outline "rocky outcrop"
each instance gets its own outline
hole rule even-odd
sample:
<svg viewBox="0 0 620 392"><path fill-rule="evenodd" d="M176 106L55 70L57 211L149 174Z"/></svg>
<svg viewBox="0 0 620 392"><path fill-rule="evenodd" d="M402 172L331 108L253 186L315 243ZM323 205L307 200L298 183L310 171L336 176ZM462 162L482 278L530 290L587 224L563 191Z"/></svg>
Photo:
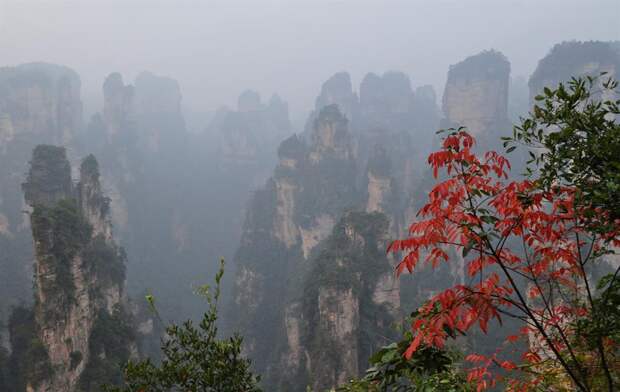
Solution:
<svg viewBox="0 0 620 392"><path fill-rule="evenodd" d="M369 338L364 334L373 326L386 326L399 315L400 307L399 287L384 251L388 230L401 224L393 174L392 154L409 146L400 139L365 139L373 142L374 150L360 157L356 139L349 129L350 123L335 104L325 106L313 119L313 127L306 140L294 135L282 142L278 150L279 162L273 176L262 190L258 191L249 205L242 241L236 257L239 266L235 284L235 303L233 307L237 326L244 333L247 353L253 358L257 370L265 374L265 385L282 390L304 390L306 384L318 380L315 387L333 386L365 368L369 347L377 342L376 337ZM346 287L329 284L316 284L324 269L342 262L340 275L334 279L348 280ZM334 253L336 237L343 240L342 257L329 261L320 257L327 246ZM359 310L377 308L376 319L369 321ZM369 212L348 213L341 221L342 215L350 208ZM385 264L375 271L372 265L382 259ZM316 303L311 306L306 300L307 295ZM321 352L319 348L330 347L329 353ZM360 162L364 162L365 170L358 170ZM372 263L369 258L380 254Z"/></svg>
<svg viewBox="0 0 620 392"><path fill-rule="evenodd" d="M32 206L31 223L35 247L35 302L33 314L35 340L31 343L41 347L38 357L31 359L37 363L37 368L45 370L25 375L27 391L89 391L97 389L101 383L118 381L118 363L127 360L131 353L136 351L133 332L129 324L124 294L125 260L124 252L116 246L112 239L108 199L102 195L97 161L92 155L82 161L79 182L73 187L71 180L71 171L64 148L40 144L34 150L28 177L23 187L28 204Z"/></svg>
<svg viewBox="0 0 620 392"><path fill-rule="evenodd" d="M333 104L324 107L315 120L313 130L311 137L313 147L309 157L311 162L315 164L324 158L337 157L337 159L350 160L353 158L353 142L348 127L348 121L339 110L337 105Z"/></svg>
<svg viewBox="0 0 620 392"><path fill-rule="evenodd" d="M393 198L395 195L394 180L391 176L392 172L391 163L384 146L377 144L369 159L367 174L368 181L367 190L368 195L367 199L366 208L366 212L381 212L386 213L394 207Z"/></svg>
<svg viewBox="0 0 620 392"><path fill-rule="evenodd" d="M315 113L319 114L324 107L332 105L336 105L339 111L349 120L356 117L359 103L358 97L353 91L351 80L349 74L345 72L340 72L335 74L323 83L320 93L315 102Z"/></svg>
<svg viewBox="0 0 620 392"><path fill-rule="evenodd" d="M431 146L432 135L439 125L439 112L433 87L423 85L414 90L408 77L400 72L389 72L382 75L368 74L362 82L358 100L347 73L336 74L323 85L303 136L289 138L281 144L277 169L265 188L256 193L249 206L242 241L236 258L239 268L236 280L234 313L238 316L236 324L246 336L246 348L269 388L284 390L303 390L307 384L317 390L333 387L367 367L366 359L379 340L372 331L389 331L392 321L401 318L401 303L407 309L416 309L435 291L463 280L462 268L456 262L456 268L441 266L436 270L423 269L401 286L392 269L396 261L385 256L385 243L376 238L396 238L406 235L406 226L422 203L430 183L422 163ZM491 51L471 57L451 68L444 98L445 126L467 125L479 138L490 140L509 128L507 105L510 64L500 53ZM381 230L381 234L363 230Z"/></svg>
<svg viewBox="0 0 620 392"><path fill-rule="evenodd" d="M33 154L33 158L30 163L30 169L27 182L23 184L24 195L26 200L30 206L38 205L47 206L52 206L64 199L72 197L73 187L71 176L71 168L66 156L64 148L60 147L39 145L35 148Z"/></svg>
<svg viewBox="0 0 620 392"><path fill-rule="evenodd" d="M109 199L104 194L100 182L100 176L98 164L94 156L89 154L82 162L80 169L80 181L77 188L77 199L80 203L79 207L86 220L90 223L93 231L92 236L100 236L107 242L111 243L112 239L112 226L110 216L110 210Z"/></svg>
<svg viewBox="0 0 620 392"><path fill-rule="evenodd" d="M311 380L312 390L325 390L344 383L359 374L359 369L364 369L368 357L374 349L385 342L386 337L380 337L374 334L379 328L385 334L386 328L394 320L387 296L378 295L377 287L385 288L387 275L392 275L392 269L384 251L388 235L388 221L382 213L351 212L344 215L336 225L321 251L312 262L312 267L304 278L304 293L302 304L302 348L295 347L288 353L297 359L301 356L295 352L303 351L305 355L299 364L307 373L307 379ZM288 332L289 339L296 332L294 328Z"/></svg>
<svg viewBox="0 0 620 392"><path fill-rule="evenodd" d="M277 142L290 132L287 103L276 96L263 103L257 93L243 94L236 110L222 110L203 133L191 133L186 130L180 103L182 98L179 84L173 79L143 72L131 84L114 72L103 83L104 104L101 113L93 117L82 140L85 152L93 153L101 163L102 170L100 182L110 200L110 214L118 241L125 244L128 255L134 262L128 265L128 291L133 296L141 298L147 289L159 298L159 309L165 319L197 318L204 310L204 302L192 293L199 277L215 273L216 264L209 262L223 257L232 258L239 241L248 195L269 176L276 161ZM156 335L154 345L157 349L159 340Z"/></svg>
<svg viewBox="0 0 620 392"><path fill-rule="evenodd" d="M401 72L386 72L381 76L371 73L367 74L360 85L360 103L359 118L355 119L356 128L366 132L378 129L394 131L410 131L415 121L413 114L414 94L408 76Z"/></svg>
<svg viewBox="0 0 620 392"><path fill-rule="evenodd" d="M276 210L274 220L274 236L288 248L290 248L299 243L299 227L294 223L295 203L296 195L299 189L295 181L292 179L284 177L275 182L276 204Z"/></svg>
<svg viewBox="0 0 620 392"><path fill-rule="evenodd" d="M414 127L416 139L420 143L418 148L426 154L431 149L431 141L428 135L434 134L439 126L441 118L441 112L437 104L437 95L432 85L423 85L416 88L414 93L411 116L414 120Z"/></svg>
<svg viewBox="0 0 620 392"><path fill-rule="evenodd" d="M484 150L501 148L500 137L510 132L512 126L508 118L508 104L510 65L504 54L491 50L469 57L450 67L442 100L443 118L439 125L440 129L464 127L475 136L477 142ZM402 275L399 282L403 309L416 309L434 293L463 281L464 273L463 261L460 255L450 254L456 262L439 266L435 269L420 264L414 275ZM405 172L414 173L398 184L405 189L397 193L406 198L405 202L395 202L400 208L401 223L396 225L394 229L400 231L399 237L409 234L404 230L407 224L417 219L416 214L427 200L427 195L435 181L426 164L423 167L425 171L417 171L412 162ZM422 88L414 96L419 97L425 96L428 103L434 101L432 90L428 88ZM426 161L426 157L418 156L415 160L420 163ZM396 179L402 175L393 174Z"/></svg>
<svg viewBox="0 0 620 392"><path fill-rule="evenodd" d="M446 126L466 126L469 132L480 139L486 139L510 130L507 111L510 70L510 64L502 53L491 50L467 58L461 62L450 67L443 97L443 110L447 121Z"/></svg>
<svg viewBox="0 0 620 392"><path fill-rule="evenodd" d="M402 72L390 71L380 75L371 72L365 76L359 87L359 96L354 92L349 74L345 72L336 73L324 83L316 100L314 110L309 117L306 127L305 135L310 134L317 116L322 109L330 105L336 105L347 120L352 134L362 137L384 132L416 134L427 139L428 132L434 132L439 122L440 117L433 88L429 86L421 86L414 91L408 76Z"/></svg>
<svg viewBox="0 0 620 392"><path fill-rule="evenodd" d="M181 92L177 81L171 78L155 75L149 72L143 72L135 79L135 105L138 130L139 136L146 141L146 147L149 152L153 153L169 151L186 142L184 136L185 122L181 112Z"/></svg>
<svg viewBox="0 0 620 392"><path fill-rule="evenodd" d="M297 345L301 323L297 313L299 309L291 299L299 289L290 278L301 272L314 251L329 234L342 211L356 201L354 145L346 121L335 104L324 108L315 119L309 145L296 135L282 142L278 150L279 162L273 175L264 188L257 192L248 206L245 226L236 260L239 266L236 279L234 312L237 325L245 333L247 350L255 360L256 367L274 378L270 380L277 384L280 380L274 364L285 360L274 347L285 347ZM270 328L280 330L289 338L283 341L277 334L266 335L251 326L265 323L268 316ZM286 362L296 362L304 355L292 348L293 352L288 354Z"/></svg>
<svg viewBox="0 0 620 392"><path fill-rule="evenodd" d="M270 99L266 109L271 122L272 122L276 131L276 135L280 137L283 135L290 135L292 128L289 117L289 110L288 103L284 100L277 94L273 94Z"/></svg>
<svg viewBox="0 0 620 392"><path fill-rule="evenodd" d="M247 90L242 92L238 98L238 102L237 106L239 112L250 112L262 110L263 106L261 102L260 94L258 92L251 90Z"/></svg>
<svg viewBox="0 0 620 392"><path fill-rule="evenodd" d="M385 238L398 236L402 231L406 197L399 197L400 193L411 194L420 171L414 164L417 154L427 154L421 142L413 144L413 138L424 126L439 121L433 88L426 87L413 91L408 76L398 72L388 72L381 76L370 74L362 82L359 99L353 91L349 75L339 72L323 84L314 111L309 117L303 137L293 136L282 142L278 151L279 161L273 176L262 189L255 194L249 205L242 240L236 258L238 265L232 311L236 326L244 334L247 352L253 359L256 369L265 375L264 382L268 388L283 390L304 390L307 384L317 388L331 387L366 368L369 351L378 341L376 336L368 336L367 332L381 327L385 333L392 321L400 318L400 288L390 266L395 262L384 255ZM336 259L322 259L325 248L332 248L336 237L347 244ZM381 241L365 237L377 235L362 230L379 230L384 234ZM341 266L340 272L321 274L329 265ZM320 279L333 275L337 281L347 281L344 286ZM363 257L375 251L379 252L373 263ZM371 321L366 315L366 309L377 309ZM356 225L363 221L370 226L363 229ZM372 270L379 259L380 270Z"/></svg>
<svg viewBox="0 0 620 392"><path fill-rule="evenodd" d="M596 77L605 72L607 73L603 79L610 77L616 78L620 69L620 53L617 49L619 42L586 41L588 42L570 41L555 45L547 55L539 61L537 68L531 76L528 83L530 92L530 102L533 103L535 96L541 93L544 87L554 88L561 82L569 81L571 77L587 75Z"/></svg>
<svg viewBox="0 0 620 392"><path fill-rule="evenodd" d="M23 140L38 137L40 142L57 143L62 144L70 141L81 124L82 106L80 98L80 80L77 74L71 69L56 65L41 63L33 63L12 67L0 68L0 146L6 148L8 142L17 138Z"/></svg>
<svg viewBox="0 0 620 392"><path fill-rule="evenodd" d="M107 134L112 137L122 132L126 132L127 128L131 126L131 123L135 115L134 100L134 90L133 86L124 84L122 76L118 73L111 73L105 80L103 86L104 105L103 110L103 121L105 125Z"/></svg>
<svg viewBox="0 0 620 392"><path fill-rule="evenodd" d="M209 132L219 137L219 148L218 155L220 155L224 165L229 167L246 166L257 166L266 161L271 159L275 152L273 148L277 142L291 133L291 128L287 103L276 95L272 96L267 104L262 103L259 93L248 89L239 96L237 111L221 108L209 127Z"/></svg>
<svg viewBox="0 0 620 392"><path fill-rule="evenodd" d="M72 142L81 128L82 104L80 98L80 79L74 71L64 66L41 63L34 63L10 67L0 67L0 250L0 322L2 326L10 306L30 302L33 253L31 233L27 216L22 212L29 209L24 202L21 185L33 148L39 143L54 143L59 144ZM49 189L52 199L54 192L61 192L70 185L64 184L49 184L53 189ZM39 170L54 170L50 167Z"/></svg>
<svg viewBox="0 0 620 392"><path fill-rule="evenodd" d="M300 187L296 178L290 175L281 175L279 178L274 180L276 203L273 224L275 238L289 248L298 244L300 240L300 229L297 225L294 219L295 215L295 203ZM295 134L282 142L278 150L278 154L279 160L278 169L284 172L295 173L305 164L307 147Z"/></svg>
<svg viewBox="0 0 620 392"><path fill-rule="evenodd" d="M523 76L511 77L509 89L508 112L510 120L514 123L518 123L520 118L526 116L530 110L529 95L529 89L527 79Z"/></svg>

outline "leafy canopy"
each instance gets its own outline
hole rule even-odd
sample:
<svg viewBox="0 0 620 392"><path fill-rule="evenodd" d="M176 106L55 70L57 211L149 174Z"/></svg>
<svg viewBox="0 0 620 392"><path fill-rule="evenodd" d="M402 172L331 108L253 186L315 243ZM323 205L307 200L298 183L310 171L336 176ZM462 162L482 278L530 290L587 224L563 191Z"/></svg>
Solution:
<svg viewBox="0 0 620 392"><path fill-rule="evenodd" d="M412 324L412 339L405 353L408 359L424 346L443 348L451 330L466 332L474 327L487 332L493 318L501 323L506 316L518 319L523 325L518 334L511 336L491 355L468 354L465 359L473 364L467 377L481 390L503 383L513 390L552 387L558 389L589 391L613 389L618 386L619 356L617 335L602 336L596 333L591 335L593 342L589 344L578 328L580 320L601 320L609 305L595 290L588 269L601 263L602 257L610 253L609 244L620 245L615 239L620 231L619 224L610 224L610 215L600 210L591 215L592 206L581 203L579 183L568 180L549 189L532 179L508 181L510 164L506 158L491 150L480 157L474 153L474 140L463 128L453 131L445 138L441 149L428 157L436 178L440 170L446 172L447 178L432 189L427 203L419 212L419 219L409 227L409 237L392 242L388 251L403 252L404 256L397 268L397 273L412 272L420 261L436 266L442 262L457 262L448 257L448 248L454 248L462 254L467 277L465 281L435 295L419 310L420 315ZM589 217L589 223L607 227L605 237L593 235L583 217ZM507 360L503 353L517 350L526 346L518 363ZM615 325L613 318L607 325Z"/></svg>
<svg viewBox="0 0 620 392"><path fill-rule="evenodd" d="M504 144L510 152L520 145L525 145L530 155L526 172L531 176L536 176L537 185L548 191L558 186L572 186L576 189L575 202L583 206L588 206L584 218L591 218L601 210L607 211L608 219L604 221L595 220L598 230L614 230L620 215L620 124L616 119L620 113L617 87L619 83L603 74L599 77L574 78L566 84L560 83L556 89L544 88L543 93L535 97L536 103L529 118L522 119L522 123L514 128L513 136L503 138Z"/></svg>
<svg viewBox="0 0 620 392"><path fill-rule="evenodd" d="M108 392L148 392L180 391L197 392L247 392L260 391L258 384L259 379L250 372L250 362L241 355L242 339L238 334L223 340L217 339L217 303L220 293L220 282L223 277L223 259L215 280L216 284L213 295L208 286L201 287L198 293L206 297L210 306L197 327L189 320L180 325L171 324L166 330L166 337L162 344L163 361L157 366L148 359L138 362L130 361L125 368L125 381L122 387L107 387ZM149 303L153 301L151 296Z"/></svg>

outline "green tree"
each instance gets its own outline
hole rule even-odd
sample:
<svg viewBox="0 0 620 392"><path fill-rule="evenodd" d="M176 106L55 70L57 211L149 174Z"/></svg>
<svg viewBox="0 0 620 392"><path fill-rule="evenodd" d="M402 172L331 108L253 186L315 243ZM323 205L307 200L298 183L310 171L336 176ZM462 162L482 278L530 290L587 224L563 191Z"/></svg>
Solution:
<svg viewBox="0 0 620 392"><path fill-rule="evenodd" d="M217 315L217 304L220 293L220 284L223 274L224 260L215 278L216 283L213 295L207 285L199 288L199 294L205 296L210 306L197 327L189 320L180 325L172 324L166 330L166 336L161 346L163 360L157 366L148 359L137 362L130 361L124 369L125 378L124 385L119 387L106 387L107 392L161 392L165 391L212 392L249 392L260 391L258 384L259 379L250 371L250 361L241 355L242 336L236 335L226 339L218 339ZM152 296L146 298L153 304Z"/></svg>
<svg viewBox="0 0 620 392"><path fill-rule="evenodd" d="M474 366L468 370L468 378L476 381L479 391L505 384L512 390L550 390L613 391L619 388L618 299L618 278L620 269L599 279L610 266L606 259L620 244L619 172L620 129L616 123L620 101L611 99L616 93L617 83L610 78L598 84L596 77L576 78L554 90L545 88L532 112L505 142L508 153L523 144L530 154L526 179L509 179L510 162L493 150L481 155L474 154L474 139L462 127L446 136L441 149L428 157L436 178L442 169L448 176L431 190L428 203L420 210L419 217L410 227L408 238L392 242L389 251L405 253L396 270L413 272L420 261L435 266L442 262L455 262L446 250L456 250L462 254L468 278L464 284L458 284L433 296L412 325L413 339L404 356L408 358L425 345L442 348L448 335L445 326L465 332L475 328L485 332L498 327L488 322L508 318L521 321L524 326L490 354L471 353L464 358ZM518 341L527 347L518 360L507 359L508 349L519 350Z"/></svg>
<svg viewBox="0 0 620 392"><path fill-rule="evenodd" d="M535 97L536 102L529 116L521 119L521 125L514 127L513 136L504 138L504 145L509 152L520 146L525 146L530 156L526 172L542 190L550 192L569 187L576 189L575 203L582 213L575 225L584 227L587 234L581 240L587 243L592 243L601 238L615 246L619 246L620 192L620 124L618 120L620 101L618 87L618 81L602 73L597 77L590 76L573 78L567 83L561 83L555 88L544 88L543 93ZM579 318L569 324L579 338L571 342L579 349L586 352L598 352L604 360L606 354L610 358L602 363L611 390L614 378L618 382L620 351L616 349L606 353L605 347L616 347L620 339L620 266L616 267L615 272L606 274L600 265L587 271L594 276L593 288L588 290L588 301L592 311L588 316ZM611 245L599 250L600 256L615 253ZM597 282L596 275L603 276Z"/></svg>
<svg viewBox="0 0 620 392"><path fill-rule="evenodd" d="M620 123L616 120L619 113L618 82L602 73L600 77L588 77L573 78L567 83L560 83L556 89L544 88L543 93L535 97L536 104L528 117L522 118L521 125L514 127L513 136L503 138L505 147L511 152L519 145L525 145L530 155L527 168L527 174L534 175L539 186L546 190L563 186L572 186L578 189L577 202L587 209L590 227L599 233L608 231L615 228L616 220L620 219ZM603 211L605 215L602 220L597 211Z"/></svg>

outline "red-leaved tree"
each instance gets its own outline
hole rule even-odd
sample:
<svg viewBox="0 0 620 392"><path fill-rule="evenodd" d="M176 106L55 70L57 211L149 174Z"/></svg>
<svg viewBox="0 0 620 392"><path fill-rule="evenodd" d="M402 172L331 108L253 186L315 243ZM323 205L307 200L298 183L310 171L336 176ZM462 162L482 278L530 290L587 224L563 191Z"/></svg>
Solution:
<svg viewBox="0 0 620 392"><path fill-rule="evenodd" d="M596 319L602 308L597 306L596 291L591 278L591 267L609 252L610 245L618 245L618 231L610 231L605 235L592 235L583 223L584 207L574 204L576 189L570 186L558 186L545 191L530 180L512 181L508 179L509 161L497 152L488 152L481 156L474 155L474 139L462 128L445 137L442 148L428 157L436 179L442 170L447 175L430 191L428 203L418 212L419 219L409 227L409 237L394 241L388 250L401 253L403 257L397 268L397 273L413 272L417 264L461 263L466 277L465 281L435 295L421 307L412 324L413 339L405 355L409 357L422 345L442 348L455 330L464 333L476 327L484 332L507 317L518 318L523 327L504 342L498 343L493 355L468 354L465 359L472 364L468 376L482 391L501 382L511 390L542 388L550 383L556 387L583 391L613 390L618 368L618 345L614 340L598 336L591 342L579 332L580 320ZM512 343L516 347L527 347L519 361L507 361L506 350ZM605 211L597 210L594 219L607 220ZM455 252L463 257L449 257Z"/></svg>

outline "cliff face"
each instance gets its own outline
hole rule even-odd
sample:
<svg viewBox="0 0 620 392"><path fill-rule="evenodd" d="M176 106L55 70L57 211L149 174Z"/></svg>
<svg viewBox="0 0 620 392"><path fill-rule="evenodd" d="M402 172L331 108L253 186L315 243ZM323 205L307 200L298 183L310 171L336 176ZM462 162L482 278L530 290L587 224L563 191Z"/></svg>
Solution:
<svg viewBox="0 0 620 392"><path fill-rule="evenodd" d="M147 151L154 153L160 152L164 153L173 150L186 142L184 133L185 129L185 122L181 112L181 92L177 81L171 78L160 76L147 72L143 72L136 77L135 84L135 105L139 137L144 139Z"/></svg>
<svg viewBox="0 0 620 392"><path fill-rule="evenodd" d="M412 114L414 95L409 78L401 72L387 72L381 76L371 73L367 74L360 85L360 110L356 125L363 130L381 129L395 131L409 131L414 122Z"/></svg>
<svg viewBox="0 0 620 392"><path fill-rule="evenodd" d="M422 171L415 163L420 156L428 153L428 146L421 142L413 143L414 138L430 140L428 127L436 128L438 112L432 87L422 87L414 91L407 76L399 72L388 72L380 76L369 73L361 84L359 99L353 88L348 73L337 73L323 84L302 137L294 136L282 142L278 151L279 163L265 187L256 192L248 206L245 225L236 259L238 267L235 284L234 303L231 308L232 320L245 336L246 349L268 388L296 391L311 385L318 390L334 386L366 368L368 355L382 340L371 332L379 328L389 332L389 324L400 317L400 287L390 267L395 261L384 256L385 240L402 235L406 208ZM343 247L339 252L336 248L336 242ZM366 309L373 309L370 319Z"/></svg>
<svg viewBox="0 0 620 392"><path fill-rule="evenodd" d="M128 265L128 290L131 296L142 297L145 290L151 290L160 300L159 310L166 318L177 319L193 318L203 313L205 303L191 291L199 276L207 276L215 272L220 257L232 258L239 241L248 194L265 181L277 160L275 154L278 141L290 133L287 103L276 95L264 102L256 92L242 93L235 110L221 110L203 133L190 133L186 129L180 103L182 98L179 84L172 79L148 73L141 74L132 82L123 81L122 76L114 72L103 83L104 104L101 113L92 118L83 138L84 151L96 155L102 164L101 182L110 199L110 215L119 241L125 244L129 258L135 261Z"/></svg>
<svg viewBox="0 0 620 392"><path fill-rule="evenodd" d="M223 161L223 165L234 167L243 166L256 166L268 160L270 163L275 151L274 147L277 142L291 133L291 125L289 119L288 104L277 95L273 95L267 104L263 103L259 94L253 90L248 90L239 95L237 111L233 111L225 108L221 109L209 127L209 132L219 137L219 149L218 154Z"/></svg>
<svg viewBox="0 0 620 392"><path fill-rule="evenodd" d="M246 348L258 371L264 373L266 386L283 390L301 390L318 374L329 369L329 376L315 387L331 386L365 368L368 350L378 342L375 336L366 336L370 323L360 312L363 307L372 306L380 307L384 313L370 324L387 326L397 316L400 309L399 287L393 276L389 261L382 252L389 230L395 230L402 222L396 187L391 153L404 152L402 140L391 136L387 139L355 137L350 130L350 123L334 103L323 108L317 115L312 115L312 129L306 140L294 135L282 142L278 151L279 163L272 178L254 196L249 205L240 247L236 257L238 268L232 312L236 325L244 333ZM356 262L344 261L341 267L342 277L355 276L356 283L346 287L324 284L317 278L328 264L341 261L320 259L321 250L332 245L336 236L347 243L341 257L362 257ZM350 270L363 267L380 252L379 271L359 273ZM334 355L327 361L320 349L328 338ZM372 227L363 230L378 230L372 234L359 234L362 222ZM367 212L350 213L341 221L342 214L349 208ZM313 290L311 296L314 306L306 302L307 290ZM359 151L372 143L373 151ZM342 342L334 346L332 340ZM403 170L399 162L396 167Z"/></svg>
<svg viewBox="0 0 620 392"><path fill-rule="evenodd" d="M133 86L124 84L122 76L118 73L111 73L105 80L103 86L104 105L103 110L103 116L102 120L105 125L107 137L113 137L122 132L127 132L127 129L132 126L132 120L135 120L134 94L134 90Z"/></svg>
<svg viewBox="0 0 620 392"><path fill-rule="evenodd" d="M413 89L409 77L402 72L391 71L381 74L368 73L363 79L359 87L359 96L353 91L349 75L343 72L336 74L324 83L317 98L314 112L310 116L306 127L305 136L310 137L317 114L328 104L335 104L348 120L348 126L353 138L353 143L358 167L365 168L373 152L379 147L384 149L394 162L392 177L399 178L402 193L409 194L413 191L422 174L424 166L420 164L431 150L432 136L439 126L440 114L433 88L427 85ZM365 178L366 174L360 171L358 174Z"/></svg>
<svg viewBox="0 0 620 392"><path fill-rule="evenodd" d="M547 55L539 61L537 68L531 76L528 83L530 91L530 102L532 103L535 96L541 93L544 87L556 87L558 83L568 81L571 77L585 75L598 76L603 72L608 73L604 78L612 77L617 79L620 68L620 53L617 48L618 42L587 41L589 42L570 41L555 45Z"/></svg>
<svg viewBox="0 0 620 392"><path fill-rule="evenodd" d="M81 121L80 81L78 75L69 68L45 63L33 63L12 67L0 68L0 145L6 148L6 143L18 138L22 139L35 137L39 137L41 141L53 143L66 143L71 140Z"/></svg>
<svg viewBox="0 0 620 392"><path fill-rule="evenodd" d="M343 209L355 199L355 171L354 150L346 120L334 104L323 109L315 120L310 145L295 135L282 142L278 151L279 162L274 175L263 188L256 193L249 205L244 230L236 259L239 266L235 287L235 302L232 313L244 312L233 316L245 334L248 351L256 359L256 366L265 373L278 372L273 364L279 362L280 350L286 349L287 343L281 340L277 334L267 334L265 329L280 330L285 337L286 323L296 324L300 320L290 318L285 322L285 310L291 301L298 289L290 279L301 272L306 261L320 242L327 237Z"/></svg>
<svg viewBox="0 0 620 392"><path fill-rule="evenodd" d="M331 105L336 105L342 114L347 118L352 134L359 136L370 135L383 132L414 134L426 136L429 132L434 131L439 122L439 112L436 102L435 92L431 86L423 86L413 89L409 78L404 72L390 71L380 75L370 72L364 77L359 87L359 95L354 91L349 74L345 72L336 73L323 84L315 103L315 108L306 125L305 133L310 134L315 120L319 112L325 107ZM430 146L422 145L425 149Z"/></svg>
<svg viewBox="0 0 620 392"><path fill-rule="evenodd" d="M385 334L394 318L391 299L386 296L376 295L383 290L383 279L393 272L384 252L388 236L388 221L382 213L349 212L345 214L336 225L321 250L314 258L309 272L304 276L303 285L304 289L300 307L301 321L299 347L292 345L290 359L299 358L297 362L290 360L289 365L297 366L297 372L305 373L314 390L323 390L345 383L365 368L367 359L374 350L389 339ZM298 331L293 327L289 332L289 340L295 340ZM303 355L295 354L301 349Z"/></svg>
<svg viewBox="0 0 620 392"><path fill-rule="evenodd" d="M94 154L101 160L103 169L100 181L108 192L110 209L105 218L113 222L118 238L127 245L128 254L137 261L131 265L128 271L131 294L141 296L146 288L140 284L143 278L151 285L162 290L155 293L160 297L174 297L164 283L174 276L175 283L179 281L178 275L182 273L171 261L182 263L180 254L195 244L189 234L188 218L191 196L181 196L181 192L196 193L189 190L192 184L183 171L193 170L193 165L189 164L188 137L180 107L181 95L178 83L172 79L145 72L137 76L133 84L126 84L119 73L111 73L104 82L102 90L104 99L102 113L93 116L84 134L82 144L85 151ZM105 227L93 226L104 238L111 238L111 233ZM84 210L88 216L96 216L99 212L95 210ZM166 313L170 310L164 303L162 311ZM179 201L184 199L188 202L181 206ZM137 275L141 279L131 279Z"/></svg>
<svg viewBox="0 0 620 392"><path fill-rule="evenodd" d="M102 382L117 382L120 376L118 365L136 351L133 334L129 326L124 295L125 267L124 251L116 246L112 239L108 200L101 192L98 164L92 155L82 161L79 182L73 187L71 180L71 171L64 148L46 145L35 147L27 180L23 186L27 202L33 209L31 216L32 233L35 245L35 303L33 311L34 344L40 347L38 355L29 359L35 362L37 371L24 375L27 390L95 391Z"/></svg>
<svg viewBox="0 0 620 392"><path fill-rule="evenodd" d="M316 99L315 105L316 111L317 115L323 107L336 104L341 113L349 120L357 116L359 103L358 97L353 91L351 80L349 74L345 72L340 72L335 74L322 84L320 93Z"/></svg>
<svg viewBox="0 0 620 392"><path fill-rule="evenodd" d="M443 109L446 119L442 127L464 126L468 128L468 131L484 143L496 139L499 134L509 132L511 128L508 119L508 94L510 70L510 64L503 54L495 51L486 51L477 55L469 57L461 62L450 67L443 97Z"/></svg>
<svg viewBox="0 0 620 392"><path fill-rule="evenodd" d="M23 302L27 302L31 299L32 253L32 241L28 220L22 211L27 209L20 186L32 150L38 143L66 143L72 141L81 126L82 105L80 99L80 79L74 71L62 66L40 63L35 63L11 67L0 67L0 250L0 315L8 314L8 307ZM57 186L62 188L65 184Z"/></svg>

